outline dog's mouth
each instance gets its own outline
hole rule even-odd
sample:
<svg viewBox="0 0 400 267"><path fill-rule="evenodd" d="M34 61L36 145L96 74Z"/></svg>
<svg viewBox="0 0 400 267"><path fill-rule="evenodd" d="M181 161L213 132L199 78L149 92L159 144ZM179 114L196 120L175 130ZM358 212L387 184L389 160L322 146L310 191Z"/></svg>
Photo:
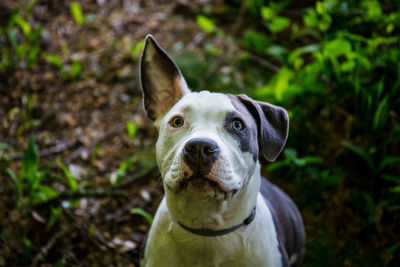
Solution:
<svg viewBox="0 0 400 267"><path fill-rule="evenodd" d="M224 191L218 183L204 177L200 176L194 176L196 177L191 177L184 180L182 182L180 185L180 191L190 194L200 195L213 198L227 200L231 199L237 192L239 190Z"/></svg>

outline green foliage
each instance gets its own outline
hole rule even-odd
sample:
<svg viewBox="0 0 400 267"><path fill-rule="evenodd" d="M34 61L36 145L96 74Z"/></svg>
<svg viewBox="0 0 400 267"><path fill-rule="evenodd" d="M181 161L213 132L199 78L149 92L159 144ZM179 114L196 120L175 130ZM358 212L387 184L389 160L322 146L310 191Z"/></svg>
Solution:
<svg viewBox="0 0 400 267"><path fill-rule="evenodd" d="M137 127L135 123L131 121L128 121L126 126L129 138L132 139L134 139L137 131Z"/></svg>
<svg viewBox="0 0 400 267"><path fill-rule="evenodd" d="M70 11L75 21L79 26L83 24L85 21L85 19L83 15L82 9L79 3L77 2L72 2L70 5Z"/></svg>
<svg viewBox="0 0 400 267"><path fill-rule="evenodd" d="M110 175L110 180L112 184L117 184L125 177L129 167L131 167L134 163L138 161L139 159L135 154L124 161L120 164L118 170L114 172Z"/></svg>
<svg viewBox="0 0 400 267"><path fill-rule="evenodd" d="M271 7L267 7L263 6L261 10L261 15L263 19L267 22L267 26L272 33L277 33L282 31L287 28L290 24L290 19L276 15L277 11L275 10Z"/></svg>
<svg viewBox="0 0 400 267"><path fill-rule="evenodd" d="M29 23L29 18L24 18L21 14L21 8L16 8L13 12L9 20L7 28L0 30L0 50L1 54L0 63L0 73L7 74L20 67L24 68L26 67L30 70L32 70L40 50L40 38L43 28L42 26L32 27ZM32 9L32 3L25 8L25 14L30 15L29 9Z"/></svg>
<svg viewBox="0 0 400 267"><path fill-rule="evenodd" d="M17 192L17 196L16 205L19 206L28 204L32 204L47 200L57 196L57 192L53 189L47 185L43 184L43 181L47 172L45 171L39 171L39 155L35 140L33 135L31 135L29 140L29 144L27 149L23 157L22 162L22 167L18 176L10 169L6 170L16 186ZM27 192L27 197L24 201L23 196L24 192Z"/></svg>
<svg viewBox="0 0 400 267"><path fill-rule="evenodd" d="M144 39L137 43L131 43L131 54L132 58L136 60L138 59L143 48L145 43L145 39Z"/></svg>
<svg viewBox="0 0 400 267"><path fill-rule="evenodd" d="M45 60L50 63L54 66L60 71L61 79L66 81L69 80L73 80L71 81L82 79L83 77L82 71L83 67L81 62L75 57L71 57L70 64L64 64L64 63L61 57L55 54L47 52L43 52L42 55Z"/></svg>
<svg viewBox="0 0 400 267"><path fill-rule="evenodd" d="M71 190L72 191L74 192L78 190L78 185L76 180L71 173L67 166L66 166L58 157L56 161L57 163L63 171L68 181L69 186Z"/></svg>
<svg viewBox="0 0 400 267"><path fill-rule="evenodd" d="M135 214L141 215L150 225L153 223L153 219L151 215L142 209L140 208L132 208L130 211L130 213Z"/></svg>
<svg viewBox="0 0 400 267"><path fill-rule="evenodd" d="M197 15L196 18L197 25L203 30L207 33L211 33L215 31L217 29L213 21L206 17L202 15Z"/></svg>
<svg viewBox="0 0 400 267"><path fill-rule="evenodd" d="M55 54L54 54L47 52L43 52L43 54L42 54L45 60L49 62L60 70L61 70L65 67L64 66L63 62L61 58Z"/></svg>

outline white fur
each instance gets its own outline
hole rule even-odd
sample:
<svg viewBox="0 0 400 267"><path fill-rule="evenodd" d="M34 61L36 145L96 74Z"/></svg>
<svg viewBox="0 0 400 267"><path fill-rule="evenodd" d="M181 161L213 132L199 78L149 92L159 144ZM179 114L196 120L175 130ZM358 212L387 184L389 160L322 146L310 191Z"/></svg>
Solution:
<svg viewBox="0 0 400 267"><path fill-rule="evenodd" d="M229 134L225 127L225 119L228 112L235 109L226 95L204 91L199 93L187 93L162 117L156 121L156 125L159 130L159 138L157 142L157 160L164 183L165 196L157 211L154 221L150 231L144 258L140 265L148 267L227 266L231 267L240 266L281 266L281 258L274 223L270 211L259 192L260 182L260 163L254 162L252 153L241 151L238 141ZM179 191L179 185L185 177L185 171L191 176L192 172L182 159L182 150L186 142L193 138L209 138L216 142L220 149L220 154L206 178L215 182L226 192L237 190L236 194L225 199L217 196L218 192L197 193ZM255 205L257 209L256 217L252 223L226 235L215 237L204 237L193 234L182 228L177 221L191 228L226 229L241 223L251 212ZM169 125L169 121L176 115L182 116L185 124L179 128L174 128Z"/></svg>
<svg viewBox="0 0 400 267"><path fill-rule="evenodd" d="M187 231L177 224L170 212L167 206L166 198L164 198L158 209L150 232L146 249L145 257L141 263L142 266L151 267L167 267L172 266L181 267L194 266L192 267L220 266L232 267L255 266L272 267L281 266L281 260L275 228L272 216L261 194L254 191L259 185L260 176L256 174L251 179L253 184L246 193L256 196L257 206L257 214L253 222L247 226L243 226L237 230L229 234L217 237L205 237L196 235ZM241 208L236 210L231 210L229 214L223 214L228 217L237 213L245 214Z"/></svg>

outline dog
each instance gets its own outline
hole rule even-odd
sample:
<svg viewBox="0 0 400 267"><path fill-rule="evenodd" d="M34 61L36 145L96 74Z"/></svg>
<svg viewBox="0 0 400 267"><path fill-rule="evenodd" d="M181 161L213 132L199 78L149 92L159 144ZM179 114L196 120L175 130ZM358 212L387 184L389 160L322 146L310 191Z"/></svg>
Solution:
<svg viewBox="0 0 400 267"><path fill-rule="evenodd" d="M283 149L287 138L289 125L287 112L283 108L254 100L245 95L228 95L206 91L194 92L190 91L179 69L172 59L159 45L152 36L147 35L140 60L140 77L144 108L149 118L153 121L159 132L159 136L156 145L156 158L162 178L165 195L158 208L151 226L141 259L141 266L151 267L236 266L299 266L302 262L305 250L305 233L301 215L292 200L276 186L261 177L259 157L263 157L270 161L274 161Z"/></svg>

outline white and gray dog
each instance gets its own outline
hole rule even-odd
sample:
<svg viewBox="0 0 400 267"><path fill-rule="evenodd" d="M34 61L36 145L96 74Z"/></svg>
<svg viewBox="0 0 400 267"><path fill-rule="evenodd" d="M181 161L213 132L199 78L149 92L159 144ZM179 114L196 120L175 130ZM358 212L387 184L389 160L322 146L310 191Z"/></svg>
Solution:
<svg viewBox="0 0 400 267"><path fill-rule="evenodd" d="M149 118L153 120L159 131L159 136L156 146L156 155L164 186L165 196L158 208L146 242L141 260L141 266L155 267L230 266L300 266L304 255L305 236L302 218L297 208L290 198L277 187L261 177L260 170L259 156L263 156L269 161L274 161L283 149L288 135L288 115L284 109L267 103L256 101L244 95L229 95L205 91L197 92L190 91L179 69L168 55L151 36L147 35L140 62L140 75L145 109Z"/></svg>

